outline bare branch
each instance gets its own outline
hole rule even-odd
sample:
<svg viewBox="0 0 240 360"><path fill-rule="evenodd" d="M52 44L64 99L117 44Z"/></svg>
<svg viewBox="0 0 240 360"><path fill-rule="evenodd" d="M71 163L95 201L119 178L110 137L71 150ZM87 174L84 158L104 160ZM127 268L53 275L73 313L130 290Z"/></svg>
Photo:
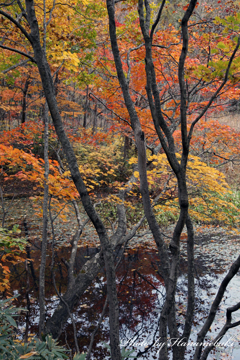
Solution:
<svg viewBox="0 0 240 360"><path fill-rule="evenodd" d="M8 68L1 72L4 74L5 74L10 71L15 69L16 68L20 66L23 66L27 64L30 60L25 60L21 62L11 66L11 67Z"/></svg>
<svg viewBox="0 0 240 360"><path fill-rule="evenodd" d="M56 1L57 0L53 0L53 5L50 11L49 18L46 24L46 26L48 26L52 18L52 14L55 7Z"/></svg>
<svg viewBox="0 0 240 360"><path fill-rule="evenodd" d="M97 97L92 93L89 93L89 96L90 98L93 97L98 101L109 111L116 116L121 120L125 122L131 127L131 125L129 121L119 115L114 111L113 110L108 108L107 105L105 105L103 101Z"/></svg>
<svg viewBox="0 0 240 360"><path fill-rule="evenodd" d="M144 46L144 44L140 44L140 45L134 48L128 50L127 57L128 75L127 73L127 81L128 85L130 81L130 74L131 70L130 61L130 53L133 51L137 50L143 46Z"/></svg>
<svg viewBox="0 0 240 360"><path fill-rule="evenodd" d="M184 74L185 61L187 56L188 50L189 37L188 32L188 22L193 12L197 2L197 0L191 0L191 1L184 15L181 23L183 43L181 52L179 60L178 72L178 76L180 89L180 96L181 100L180 107L181 125L182 145L183 154L182 161L185 169L187 162L187 158L189 150L188 136L187 133L187 93L185 81Z"/></svg>
<svg viewBox="0 0 240 360"><path fill-rule="evenodd" d="M13 48L11 48L7 46L0 44L0 47L6 50L7 50L18 53L30 59L32 62L36 63L35 59L32 56L21 51Z"/></svg>
<svg viewBox="0 0 240 360"><path fill-rule="evenodd" d="M173 46L177 46L177 45L181 44L180 40L178 43L172 43L168 46L165 46L157 44L152 44L152 47L155 47L163 49L169 49Z"/></svg>
<svg viewBox="0 0 240 360"><path fill-rule="evenodd" d="M20 0L17 0L18 5L22 13L21 12L21 16L24 16L27 21L27 15L25 10L22 5Z"/></svg>
<svg viewBox="0 0 240 360"><path fill-rule="evenodd" d="M163 0L161 5L159 9L157 17L153 25L152 26L150 36L151 40L152 40L154 32L160 20L162 13L163 9L165 5L166 0Z"/></svg>
<svg viewBox="0 0 240 360"><path fill-rule="evenodd" d="M240 256L238 256L237 260L233 263L230 269L227 274L224 278L220 286L216 296L213 302L208 316L201 330L198 335L197 340L197 344L199 344L196 348L196 350L194 356L194 360L199 360L202 352L202 345L204 341L205 337L211 326L215 318L216 313L221 302L227 287L229 283L236 274L238 271L240 267Z"/></svg>
<svg viewBox="0 0 240 360"><path fill-rule="evenodd" d="M207 346L204 351L201 357L201 360L206 360L210 352L218 343L223 337L229 329L236 327L240 325L240 321L237 321L233 323L231 323L232 317L232 313L240 309L240 302L235 305L231 307L227 308L226 315L226 322L225 324L219 333L211 343L211 345Z"/></svg>
<svg viewBox="0 0 240 360"><path fill-rule="evenodd" d="M30 34L28 34L28 33L20 23L9 14L2 10L0 10L0 14L2 15L12 22L15 26L19 28L19 29L28 40L32 45L32 39Z"/></svg>
<svg viewBox="0 0 240 360"><path fill-rule="evenodd" d="M0 6L5 7L6 6L10 6L14 4L15 0L11 1L13 2L7 3L8 2L0 4Z"/></svg>

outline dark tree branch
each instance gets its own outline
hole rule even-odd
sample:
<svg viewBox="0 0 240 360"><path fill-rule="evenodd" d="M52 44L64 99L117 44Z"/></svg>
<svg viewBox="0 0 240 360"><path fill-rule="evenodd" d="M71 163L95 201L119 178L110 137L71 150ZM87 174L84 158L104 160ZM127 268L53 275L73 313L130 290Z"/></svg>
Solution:
<svg viewBox="0 0 240 360"><path fill-rule="evenodd" d="M143 46L144 46L144 44L140 44L140 45L134 48L129 49L127 53L127 63L128 67L127 82L129 86L130 78L131 67L130 64L130 53L133 51L137 50Z"/></svg>
<svg viewBox="0 0 240 360"><path fill-rule="evenodd" d="M11 66L11 67L8 68L1 72L4 74L5 74L10 71L13 70L18 67L26 65L30 60L25 60L21 62Z"/></svg>
<svg viewBox="0 0 240 360"><path fill-rule="evenodd" d="M14 4L15 0L13 0L13 1L9 3L5 2L2 2L0 5L0 7L6 7L10 6Z"/></svg>
<svg viewBox="0 0 240 360"><path fill-rule="evenodd" d="M138 7L139 17L141 29L144 38L145 44L146 55L145 60L146 65L145 66L146 71L147 81L146 89L151 112L155 127L157 133L163 148L166 154L170 164L176 174L178 174L180 169L178 161L175 155L175 150L174 141L171 133L163 117L159 95L159 92L156 80L156 76L153 62L152 57L152 43L147 31L145 22L144 17L143 0L139 0ZM146 0L145 4L149 2Z"/></svg>
<svg viewBox="0 0 240 360"><path fill-rule="evenodd" d="M131 127L131 125L129 121L124 118L123 118L114 111L113 110L108 108L107 105L105 105L103 101L97 97L92 93L90 93L89 96L90 98L93 97L98 101L109 111L116 116L121 120L125 122Z"/></svg>
<svg viewBox="0 0 240 360"><path fill-rule="evenodd" d="M152 47L156 47L162 49L169 49L173 46L181 45L180 44L181 42L177 43L171 43L170 45L166 46L161 45L157 44L152 44Z"/></svg>
<svg viewBox="0 0 240 360"><path fill-rule="evenodd" d="M233 323L231 322L232 318L232 313L240 309L240 302L235 305L229 308L227 308L226 315L226 322L222 329L212 342L211 345L210 345L205 348L203 353L201 357L201 360L206 360L210 352L217 344L223 337L229 329L236 327L240 325L240 321L237 321Z"/></svg>
<svg viewBox="0 0 240 360"><path fill-rule="evenodd" d="M162 2L158 12L157 17L153 25L152 26L150 36L152 42L154 32L160 20L162 13L163 9L165 5L166 0L162 0Z"/></svg>
<svg viewBox="0 0 240 360"><path fill-rule="evenodd" d="M182 164L184 168L186 168L189 149L188 139L187 134L187 94L186 86L184 76L184 71L186 56L187 58L189 38L188 33L188 22L193 12L197 2L197 0L191 0L191 1L185 13L181 22L182 34L183 43L180 58L179 60L178 75L180 90L180 96L181 100L180 107L181 125L182 147Z"/></svg>
<svg viewBox="0 0 240 360"><path fill-rule="evenodd" d="M22 33L27 39L30 43L31 44L32 44L32 40L31 36L20 23L9 14L2 10L0 10L0 14L2 15L15 25Z"/></svg>
<svg viewBox="0 0 240 360"><path fill-rule="evenodd" d="M13 52L18 53L28 58L34 63L36 63L36 61L32 56L21 51L14 48L11 48L7 46L0 44L0 47L6 50L12 51Z"/></svg>
<svg viewBox="0 0 240 360"><path fill-rule="evenodd" d="M194 360L199 360L201 357L202 350L203 346L201 345L204 341L205 337L211 326L215 318L216 313L221 302L227 287L229 283L236 274L238 271L240 267L240 256L238 256L237 260L233 263L230 269L227 274L224 278L222 282L215 298L213 302L208 316L201 330L198 335L197 340L197 344L199 344L196 348L194 356Z"/></svg>
<svg viewBox="0 0 240 360"><path fill-rule="evenodd" d="M23 15L26 20L27 20L27 15L25 10L22 5L20 0L17 0L17 3L22 13L22 17Z"/></svg>

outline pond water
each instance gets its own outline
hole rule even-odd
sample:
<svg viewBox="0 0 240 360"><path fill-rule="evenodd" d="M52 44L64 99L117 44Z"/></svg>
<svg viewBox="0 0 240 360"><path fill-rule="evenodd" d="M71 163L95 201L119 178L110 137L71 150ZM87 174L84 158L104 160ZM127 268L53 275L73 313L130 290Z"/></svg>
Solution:
<svg viewBox="0 0 240 360"><path fill-rule="evenodd" d="M118 293L120 308L120 329L121 345L134 351L133 355L140 359L156 359L159 350L158 327L160 312L165 296L162 280L158 272L158 258L157 251L145 242L135 248L127 249L123 255L120 265L117 270ZM195 254L196 258L195 272L196 276L196 303L194 329L190 342L196 341L196 336L206 318L210 305L227 270L240 252L240 241L238 236L215 230L210 233L197 235ZM73 314L76 325L80 350L86 352L88 348L90 335L95 328L103 308L106 297L106 284L103 271L84 294ZM28 305L29 311L28 316L23 314L18 321L20 337L37 333L38 329L39 313L37 289L30 272L26 273L23 265L13 269L14 277L11 287L18 296L16 305L20 307ZM213 339L225 323L225 311L227 307L232 306L239 302L240 294L240 274L237 274L230 284L220 307L208 338ZM208 359L225 359L240 360L240 327L230 330L221 342L221 346L210 355ZM183 254L181 258L180 270L176 300L178 309L177 318L180 333L181 332L186 306L186 293L187 289L185 245L184 239L182 246ZM108 359L108 349L103 345L109 341L108 333L109 329L108 316L107 312L95 338L92 359ZM62 259L69 257L70 247L63 247L55 253L55 267L56 281L60 294L66 290L66 281L67 271ZM51 253L49 253L47 266L46 295L47 317L51 316L56 308L59 301L53 289L50 271ZM70 349L74 349L73 328L69 320L66 325L59 342L65 345ZM99 250L95 248L82 247L79 251L76 263L76 270L80 269L85 261ZM39 252L36 248L31 254L33 261L35 276L38 277L38 273L40 257ZM188 345L188 359L192 359L193 347ZM235 312L233 318L235 320L240 319L240 312Z"/></svg>

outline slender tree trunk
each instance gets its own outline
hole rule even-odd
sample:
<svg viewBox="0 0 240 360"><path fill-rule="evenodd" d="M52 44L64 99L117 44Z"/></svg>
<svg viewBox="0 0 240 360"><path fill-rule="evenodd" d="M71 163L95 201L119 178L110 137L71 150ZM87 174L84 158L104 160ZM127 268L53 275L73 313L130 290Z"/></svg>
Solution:
<svg viewBox="0 0 240 360"><path fill-rule="evenodd" d="M97 123L97 100L95 100L95 105L93 113L93 119L92 134L94 135L96 131Z"/></svg>
<svg viewBox="0 0 240 360"><path fill-rule="evenodd" d="M45 322L45 270L46 264L47 242L48 216L48 207L49 189L48 182L49 170L48 147L48 140L49 136L48 131L48 110L47 103L45 103L44 112L44 160L45 164L44 183L44 188L43 211L43 228L41 250L41 260L39 278L39 306L40 310L39 331L39 337L44 332Z"/></svg>
<svg viewBox="0 0 240 360"><path fill-rule="evenodd" d="M45 95L56 132L65 153L66 157L73 180L80 195L84 207L98 234L101 244L103 250L105 267L106 266L107 288L109 299L109 311L110 333L110 339L111 355L114 360L121 360L121 356L119 338L119 313L115 274L115 266L114 262L113 249L110 242L105 228L93 205L89 196L85 185L80 174L76 158L69 140L65 133L62 121L56 99L54 90L54 86L49 65L47 61L46 56L41 45L38 24L36 17L33 0L25 0L27 13L27 17L31 31L30 40L34 51L34 55L39 71Z"/></svg>
<svg viewBox="0 0 240 360"><path fill-rule="evenodd" d="M87 126L87 121L88 105L88 86L87 84L86 93L86 97L84 109L84 114L83 123L83 127L86 128Z"/></svg>
<svg viewBox="0 0 240 360"><path fill-rule="evenodd" d="M48 107L47 102L45 102L44 109L44 155L44 188L43 211L43 228L41 250L41 258L39 278L39 306L40 310L39 331L39 338L44 331L45 325L45 270L46 266L47 244L48 217L48 211L49 189L48 183L49 173L49 160L48 156L49 140L49 132L48 127L49 123L48 112ZM43 53L46 54L46 30L47 26L46 17L46 0L43 1L44 20L44 24L43 22L44 27L43 46Z"/></svg>
<svg viewBox="0 0 240 360"><path fill-rule="evenodd" d="M184 332L183 330L182 338L184 343L187 343L191 333L192 326L194 314L195 302L195 293L194 274L195 270L194 269L194 231L192 222L190 217L188 213L186 222L188 238L187 239L187 249L188 267L188 271L187 275L188 277L188 292L187 309L185 319ZM186 346L180 346L179 349L179 358L184 360L184 355L186 350Z"/></svg>
<svg viewBox="0 0 240 360"><path fill-rule="evenodd" d="M29 78L28 78L25 83L25 85L23 91L23 96L22 107L21 120L21 124L24 124L26 120L26 111L27 103L26 98L27 100L27 94L28 88L30 83Z"/></svg>

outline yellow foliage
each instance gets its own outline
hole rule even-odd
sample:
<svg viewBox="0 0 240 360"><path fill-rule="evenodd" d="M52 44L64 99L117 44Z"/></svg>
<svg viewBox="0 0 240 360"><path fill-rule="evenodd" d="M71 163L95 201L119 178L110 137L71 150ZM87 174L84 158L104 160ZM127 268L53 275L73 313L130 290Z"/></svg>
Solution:
<svg viewBox="0 0 240 360"><path fill-rule="evenodd" d="M189 196L190 214L196 221L207 222L214 222L233 223L239 221L240 210L235 206L222 196L229 196L231 192L225 178L223 173L201 161L199 157L191 155L188 162L186 176ZM151 155L147 160L152 162L150 170L147 171L149 188L153 193L153 197L160 194L158 204L154 206L156 214L162 215L169 212L174 216L179 215L179 207L177 197L177 180L171 169L165 154ZM128 163L133 164L137 162L137 158L132 157ZM134 175L139 179L138 172L134 172ZM177 154L178 160L181 156Z"/></svg>

